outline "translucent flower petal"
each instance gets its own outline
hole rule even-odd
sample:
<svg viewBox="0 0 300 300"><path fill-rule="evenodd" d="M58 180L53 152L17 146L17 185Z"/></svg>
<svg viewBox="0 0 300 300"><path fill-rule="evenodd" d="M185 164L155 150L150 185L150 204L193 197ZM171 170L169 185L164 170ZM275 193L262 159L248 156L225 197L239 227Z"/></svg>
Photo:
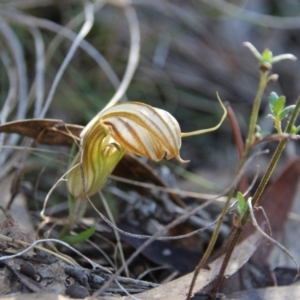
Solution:
<svg viewBox="0 0 300 300"><path fill-rule="evenodd" d="M99 116L103 125L107 127L111 136L125 148L134 153L148 157L156 161L162 159L165 154L167 159L170 159L174 157L181 162L184 162L180 157L179 152L181 145L181 131L178 123L172 115L165 111L142 103L134 102L125 102L112 107L102 112ZM133 148L137 150L131 151L132 147L128 144L133 142Z"/></svg>

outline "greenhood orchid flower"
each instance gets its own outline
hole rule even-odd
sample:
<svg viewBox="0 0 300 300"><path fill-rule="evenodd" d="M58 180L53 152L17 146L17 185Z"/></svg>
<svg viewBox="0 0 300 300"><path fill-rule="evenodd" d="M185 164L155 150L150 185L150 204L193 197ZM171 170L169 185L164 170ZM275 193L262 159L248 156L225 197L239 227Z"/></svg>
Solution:
<svg viewBox="0 0 300 300"><path fill-rule="evenodd" d="M186 162L181 159L179 152L181 145L181 131L178 123L172 115L161 109L137 102L126 102L111 107L101 112L93 119L88 124L81 133L81 154L75 158L72 165L73 167L68 176L68 187L71 194L77 198L84 198L85 192L89 197L96 193L103 185L126 151L128 151L140 156L145 156L155 161L159 161L165 157L168 159L175 158L181 162ZM80 162L83 166L81 171Z"/></svg>

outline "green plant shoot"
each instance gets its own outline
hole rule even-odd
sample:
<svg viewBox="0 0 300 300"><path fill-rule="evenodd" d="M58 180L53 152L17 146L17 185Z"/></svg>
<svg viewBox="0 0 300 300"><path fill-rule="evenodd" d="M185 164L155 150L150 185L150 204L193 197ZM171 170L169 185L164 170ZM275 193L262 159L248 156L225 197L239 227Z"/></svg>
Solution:
<svg viewBox="0 0 300 300"><path fill-rule="evenodd" d="M269 97L269 105L271 110L271 114L267 116L269 116L274 122L274 126L276 129L278 133L282 133L281 122L281 121L289 115L289 113L293 111L296 105L292 105L285 107L286 97L284 96L279 96L274 92L272 92Z"/></svg>
<svg viewBox="0 0 300 300"><path fill-rule="evenodd" d="M248 207L247 201L246 201L244 196L241 192L237 192L237 200L238 198L237 206L237 210L241 218L243 216L246 211L247 211Z"/></svg>

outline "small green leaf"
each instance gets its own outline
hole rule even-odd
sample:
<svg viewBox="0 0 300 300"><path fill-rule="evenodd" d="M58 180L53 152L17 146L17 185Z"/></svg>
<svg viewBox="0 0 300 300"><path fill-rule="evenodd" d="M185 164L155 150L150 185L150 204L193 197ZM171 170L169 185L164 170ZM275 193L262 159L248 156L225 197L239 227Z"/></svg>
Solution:
<svg viewBox="0 0 300 300"><path fill-rule="evenodd" d="M293 126L291 132L291 134L298 134L300 131L300 124L299 126L295 127L297 126Z"/></svg>
<svg viewBox="0 0 300 300"><path fill-rule="evenodd" d="M266 62L271 63L273 58L273 54L272 53L269 49L265 49L262 54L262 62Z"/></svg>
<svg viewBox="0 0 300 300"><path fill-rule="evenodd" d="M291 105L286 107L280 112L279 116L280 120L285 119L283 118L287 117L288 114L294 110L295 106L296 105Z"/></svg>
<svg viewBox="0 0 300 300"><path fill-rule="evenodd" d="M269 96L269 103L272 108L273 106L274 108L274 104L276 103L276 101L279 97L275 92L271 92ZM274 110L271 108L272 112Z"/></svg>
<svg viewBox="0 0 300 300"><path fill-rule="evenodd" d="M68 235L61 237L61 240L71 245L73 245L77 243L80 243L85 241L93 235L95 231L96 227L95 223L94 225L86 230L79 233L75 235Z"/></svg>
<svg viewBox="0 0 300 300"><path fill-rule="evenodd" d="M240 215L240 216L244 215L244 214L248 208L248 205L242 193L241 192L237 192L237 200L238 198L237 210Z"/></svg>
<svg viewBox="0 0 300 300"><path fill-rule="evenodd" d="M286 98L284 96L280 96L275 102L274 106L273 107L273 111L276 116L277 116L281 113L284 108L285 102L286 102Z"/></svg>

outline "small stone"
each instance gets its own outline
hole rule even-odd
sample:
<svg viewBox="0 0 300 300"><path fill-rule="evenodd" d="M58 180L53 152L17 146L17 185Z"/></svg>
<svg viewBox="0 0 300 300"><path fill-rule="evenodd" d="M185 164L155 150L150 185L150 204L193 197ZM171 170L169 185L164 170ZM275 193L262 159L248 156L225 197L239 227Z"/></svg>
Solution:
<svg viewBox="0 0 300 300"><path fill-rule="evenodd" d="M21 273L34 280L39 281L40 276L37 274L35 269L32 264L28 263L25 263L21 265L20 270Z"/></svg>
<svg viewBox="0 0 300 300"><path fill-rule="evenodd" d="M88 297L90 295L87 289L77 284L72 284L66 289L65 293L72 298L80 298L82 299Z"/></svg>

